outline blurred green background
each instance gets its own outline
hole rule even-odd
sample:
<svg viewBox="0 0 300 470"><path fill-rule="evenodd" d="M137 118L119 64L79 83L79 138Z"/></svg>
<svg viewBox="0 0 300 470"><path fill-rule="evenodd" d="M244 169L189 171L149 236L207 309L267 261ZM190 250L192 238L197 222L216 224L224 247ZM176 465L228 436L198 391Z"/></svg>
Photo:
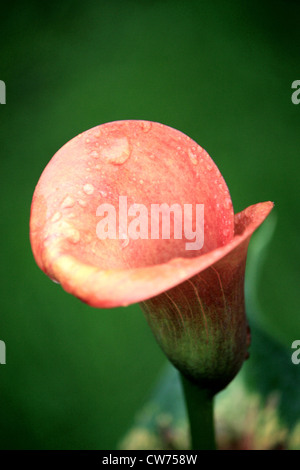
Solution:
<svg viewBox="0 0 300 470"><path fill-rule="evenodd" d="M6 342L8 364L0 366L0 393L1 401L0 448L70 449L114 449L130 424L135 411L142 406L164 362L164 358L151 335L139 307L100 311L90 308L64 292L38 269L32 257L28 235L28 226L31 198L40 174L52 156L63 144L82 131L102 123L122 119L145 119L161 122L185 132L207 150L219 167L229 187L236 212L255 202L274 200L277 224L259 287L259 299L263 309L261 322L280 343L290 348L292 341L300 338L299 285L299 179L300 107L291 103L291 83L300 77L299 2L255 0L246 2L226 1L133 0L40 2L36 1L1 3L0 79L5 81L7 89L7 105L0 105L1 199L1 294L0 339Z"/></svg>

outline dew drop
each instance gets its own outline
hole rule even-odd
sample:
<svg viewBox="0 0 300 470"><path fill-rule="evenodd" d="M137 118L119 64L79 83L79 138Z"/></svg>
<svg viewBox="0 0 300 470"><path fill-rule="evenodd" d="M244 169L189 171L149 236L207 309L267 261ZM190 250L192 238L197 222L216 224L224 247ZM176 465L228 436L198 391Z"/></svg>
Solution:
<svg viewBox="0 0 300 470"><path fill-rule="evenodd" d="M152 123L148 121L142 121L140 124L141 127L143 132L147 133L148 132L149 132L152 126Z"/></svg>
<svg viewBox="0 0 300 470"><path fill-rule="evenodd" d="M83 186L83 191L88 195L89 195L93 194L94 190L94 186L91 184L88 183Z"/></svg>
<svg viewBox="0 0 300 470"><path fill-rule="evenodd" d="M140 184L143 184L144 182L141 178L139 181Z"/></svg>
<svg viewBox="0 0 300 470"><path fill-rule="evenodd" d="M223 234L225 237L228 236L229 232L230 232L229 229L223 229Z"/></svg>
<svg viewBox="0 0 300 470"><path fill-rule="evenodd" d="M67 232L67 238L70 242L75 244L79 242L80 238L80 234L78 230L74 228L70 228Z"/></svg>
<svg viewBox="0 0 300 470"><path fill-rule="evenodd" d="M130 150L129 143L127 137L120 138L116 138L111 141L108 145L101 150L101 156L108 162L116 165L120 165L126 162L130 155Z"/></svg>
<svg viewBox="0 0 300 470"><path fill-rule="evenodd" d="M61 216L61 213L60 212L56 212L51 219L51 222L58 222L56 221L60 220Z"/></svg>
<svg viewBox="0 0 300 470"><path fill-rule="evenodd" d="M86 207L87 206L87 202L85 201L86 200L80 199L79 198L78 203L81 207Z"/></svg>
<svg viewBox="0 0 300 470"><path fill-rule="evenodd" d="M213 166L209 164L208 163L206 167L208 171L211 171L213 167Z"/></svg>
<svg viewBox="0 0 300 470"><path fill-rule="evenodd" d="M107 192L103 190L100 190L99 192L102 197L106 197L107 196Z"/></svg>
<svg viewBox="0 0 300 470"><path fill-rule="evenodd" d="M64 200L61 205L61 208L70 208L74 206L75 202L73 198L69 196L67 196Z"/></svg>
<svg viewBox="0 0 300 470"><path fill-rule="evenodd" d="M224 202L224 206L227 210L228 209L230 208L232 203L231 204L231 200L230 198L226 198Z"/></svg>
<svg viewBox="0 0 300 470"><path fill-rule="evenodd" d="M197 165L198 161L198 157L196 153L195 152L194 147L193 147L189 149L188 152L189 157L193 165Z"/></svg>
<svg viewBox="0 0 300 470"><path fill-rule="evenodd" d="M99 137L101 135L101 131L98 127L94 132L94 136L97 137Z"/></svg>

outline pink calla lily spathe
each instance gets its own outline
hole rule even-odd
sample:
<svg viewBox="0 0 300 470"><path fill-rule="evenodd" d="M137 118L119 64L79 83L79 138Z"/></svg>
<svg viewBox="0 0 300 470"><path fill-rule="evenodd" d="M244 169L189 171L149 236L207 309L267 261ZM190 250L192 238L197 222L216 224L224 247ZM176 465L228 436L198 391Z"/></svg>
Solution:
<svg viewBox="0 0 300 470"><path fill-rule="evenodd" d="M171 361L187 376L200 383L212 382L216 391L226 385L238 371L246 356L249 343L244 301L244 276L248 244L254 231L265 219L273 207L271 202L256 204L235 215L227 186L220 172L205 150L181 132L159 123L129 120L113 122L98 126L74 138L60 149L48 164L39 181L33 196L30 224L30 236L33 253L39 267L52 279L60 283L65 290L93 307L106 308L128 305L139 302L159 343ZM117 206L119 196L127 196L129 203L143 204L150 209L150 204L204 204L204 244L200 250L186 251L184 239L102 239L96 236L97 208L102 202Z"/></svg>

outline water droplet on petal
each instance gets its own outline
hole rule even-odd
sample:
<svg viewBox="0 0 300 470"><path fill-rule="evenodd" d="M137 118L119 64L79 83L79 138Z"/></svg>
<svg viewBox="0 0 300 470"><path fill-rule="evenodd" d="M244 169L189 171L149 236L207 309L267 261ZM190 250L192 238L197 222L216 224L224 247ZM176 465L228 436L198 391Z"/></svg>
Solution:
<svg viewBox="0 0 300 470"><path fill-rule="evenodd" d="M80 234L78 230L74 228L69 228L67 232L67 238L70 242L75 244L79 242L80 238Z"/></svg>
<svg viewBox="0 0 300 470"><path fill-rule="evenodd" d="M230 232L229 229L224 229L223 232L223 234L225 237L228 236L229 232Z"/></svg>
<svg viewBox="0 0 300 470"><path fill-rule="evenodd" d="M94 132L94 136L97 137L99 137L101 135L101 131L98 127Z"/></svg>
<svg viewBox="0 0 300 470"><path fill-rule="evenodd" d="M197 165L198 161L198 157L196 153L195 152L194 147L193 147L189 149L188 152L189 157L193 165Z"/></svg>
<svg viewBox="0 0 300 470"><path fill-rule="evenodd" d="M107 196L107 192L103 190L100 190L99 192L101 196L106 197Z"/></svg>
<svg viewBox="0 0 300 470"><path fill-rule="evenodd" d="M51 219L51 222L58 222L56 221L60 220L61 216L61 213L60 212L56 212Z"/></svg>
<svg viewBox="0 0 300 470"><path fill-rule="evenodd" d="M232 203L230 198L226 198L224 202L224 206L227 210L228 209L231 207Z"/></svg>
<svg viewBox="0 0 300 470"><path fill-rule="evenodd" d="M117 165L121 165L127 161L130 155L130 150L129 143L127 137L123 137L121 138L116 138L111 141L107 146L101 149L101 155L104 159L110 163Z"/></svg>
<svg viewBox="0 0 300 470"><path fill-rule="evenodd" d="M206 167L208 171L211 171L213 167L213 166L209 164L208 163Z"/></svg>
<svg viewBox="0 0 300 470"><path fill-rule="evenodd" d="M79 198L78 203L81 207L86 207L87 206L87 202L84 200L80 199Z"/></svg>
<svg viewBox="0 0 300 470"><path fill-rule="evenodd" d="M88 183L83 186L83 191L88 195L89 195L93 194L94 190L94 186L91 184Z"/></svg>
<svg viewBox="0 0 300 470"><path fill-rule="evenodd" d="M73 198L69 196L67 196L64 200L61 205L61 208L70 208L74 206L75 202Z"/></svg>
<svg viewBox="0 0 300 470"><path fill-rule="evenodd" d="M144 182L141 178L139 181L140 184L143 184Z"/></svg>
<svg viewBox="0 0 300 470"><path fill-rule="evenodd" d="M141 127L144 133L145 131L145 133L149 132L152 126L152 123L148 121L142 121L140 124Z"/></svg>

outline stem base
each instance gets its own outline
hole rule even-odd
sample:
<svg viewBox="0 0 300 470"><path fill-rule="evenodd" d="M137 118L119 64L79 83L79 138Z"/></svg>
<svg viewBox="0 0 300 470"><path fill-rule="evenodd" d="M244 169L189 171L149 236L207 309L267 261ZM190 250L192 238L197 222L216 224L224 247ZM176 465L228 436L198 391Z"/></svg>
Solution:
<svg viewBox="0 0 300 470"><path fill-rule="evenodd" d="M216 450L213 414L213 394L205 389L201 389L200 387L193 383L182 374L180 373L187 409L190 425L190 430L193 450Z"/></svg>

